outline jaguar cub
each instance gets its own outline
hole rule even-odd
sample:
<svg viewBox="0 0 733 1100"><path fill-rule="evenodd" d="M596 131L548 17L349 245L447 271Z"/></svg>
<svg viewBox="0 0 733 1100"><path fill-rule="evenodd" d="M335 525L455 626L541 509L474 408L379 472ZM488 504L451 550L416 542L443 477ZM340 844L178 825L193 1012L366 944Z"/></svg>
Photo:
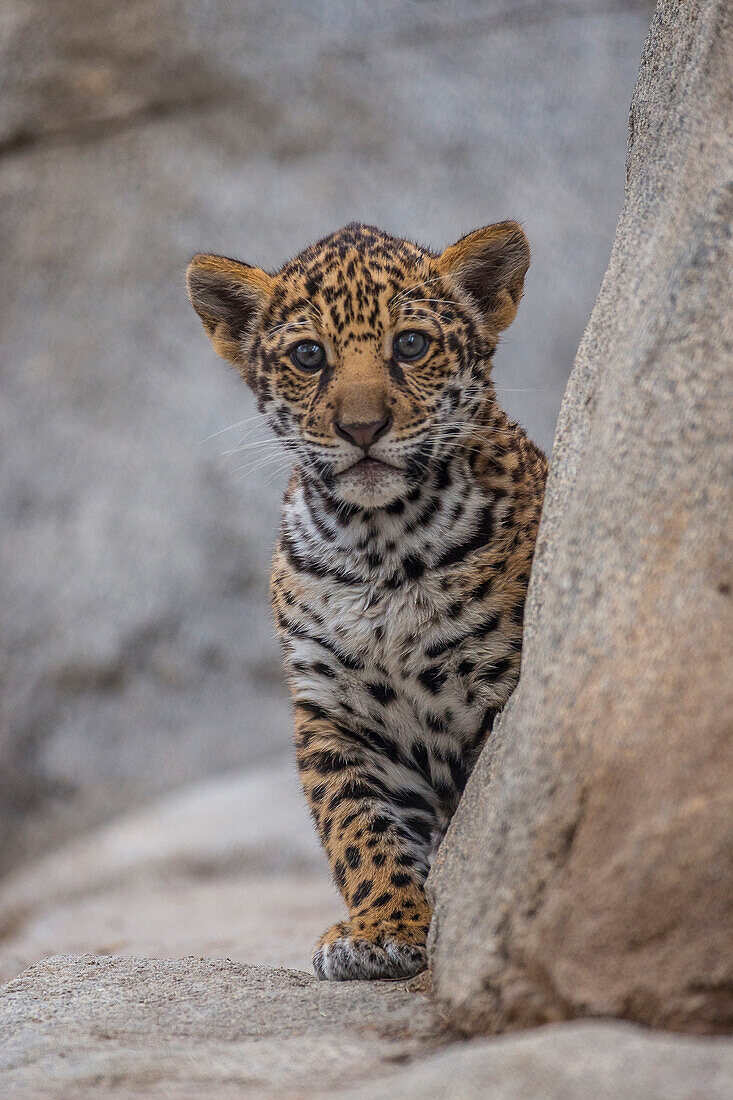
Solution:
<svg viewBox="0 0 733 1100"><path fill-rule="evenodd" d="M499 333L514 320L529 262L529 245L519 224L509 221L475 230L439 254L361 223L349 225L306 249L273 274L221 256L196 255L188 268L189 296L217 352L236 366L256 394L259 408L294 459L272 573L272 601L293 697L297 762L306 796L349 916L321 936L312 961L318 978L337 980L408 976L424 968L431 910L423 888L429 867L483 744L518 680L525 596L544 491L547 459L498 406L490 375Z"/></svg>

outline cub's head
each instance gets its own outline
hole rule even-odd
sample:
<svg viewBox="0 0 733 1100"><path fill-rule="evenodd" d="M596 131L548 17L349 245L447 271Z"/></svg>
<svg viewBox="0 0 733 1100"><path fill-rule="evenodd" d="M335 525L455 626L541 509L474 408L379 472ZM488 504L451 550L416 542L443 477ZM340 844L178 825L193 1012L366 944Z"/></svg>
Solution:
<svg viewBox="0 0 733 1100"><path fill-rule="evenodd" d="M529 262L529 246L520 224L509 221L478 229L438 254L369 226L351 224L309 247L273 274L219 255L195 255L187 270L189 297L217 352L240 370L274 431L296 454L304 475L316 479L338 500L369 508L383 507L410 493L418 481L428 477L471 430L491 396L489 376L492 355L500 332L514 320Z"/></svg>

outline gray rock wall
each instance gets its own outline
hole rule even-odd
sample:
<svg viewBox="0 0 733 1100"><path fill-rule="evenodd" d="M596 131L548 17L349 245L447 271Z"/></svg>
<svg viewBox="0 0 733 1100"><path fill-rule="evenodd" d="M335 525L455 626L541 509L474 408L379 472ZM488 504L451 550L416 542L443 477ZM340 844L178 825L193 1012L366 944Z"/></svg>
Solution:
<svg viewBox="0 0 733 1100"><path fill-rule="evenodd" d="M2 542L0 568L2 711L0 734L0 864L5 865L153 791L251 762L287 748L290 721L266 604L267 571L284 474L277 462L257 469L258 449L222 459L243 433L232 431L201 441L254 413L247 392L213 356L184 297L183 270L191 253L203 247L274 265L318 234L356 217L442 245L473 226L511 215L524 219L535 250L525 301L498 359L497 378L507 404L548 445L568 368L605 264L622 193L626 110L651 5L645 0L551 0L358 3L272 0L235 6L222 0L9 0L0 13L0 206L2 210L0 412Z"/></svg>
<svg viewBox="0 0 733 1100"><path fill-rule="evenodd" d="M733 316L731 311L733 194L733 10L727 0L660 1L644 52L631 110L626 199L608 271L576 359L560 417L531 586L521 682L471 780L438 858L432 882L436 900L433 948L436 987L454 1024L472 1033L584 1015L613 1015L675 1029L723 1031L733 1024L733 804L733 603Z"/></svg>

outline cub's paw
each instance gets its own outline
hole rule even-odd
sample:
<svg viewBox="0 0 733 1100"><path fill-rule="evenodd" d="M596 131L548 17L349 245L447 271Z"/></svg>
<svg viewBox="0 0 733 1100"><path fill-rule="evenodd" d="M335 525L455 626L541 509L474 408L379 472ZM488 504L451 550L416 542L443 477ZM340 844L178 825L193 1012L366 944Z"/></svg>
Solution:
<svg viewBox="0 0 733 1100"><path fill-rule="evenodd" d="M318 940L313 957L315 976L321 980L340 981L411 977L425 968L427 964L424 927L408 930L402 925L398 930L395 922L368 925L363 922L346 921L335 925Z"/></svg>

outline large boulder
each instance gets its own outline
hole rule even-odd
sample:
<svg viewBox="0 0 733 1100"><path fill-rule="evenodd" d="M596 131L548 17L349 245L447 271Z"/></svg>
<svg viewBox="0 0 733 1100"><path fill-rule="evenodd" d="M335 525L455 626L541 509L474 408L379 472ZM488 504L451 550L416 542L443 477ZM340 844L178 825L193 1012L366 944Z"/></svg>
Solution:
<svg viewBox="0 0 733 1100"><path fill-rule="evenodd" d="M524 661L519 688L476 769L437 860L431 884L435 899L432 951L436 987L454 1024L471 1033L586 1015L610 1015L686 1031L722 1031L733 1023L732 875L733 589L733 347L731 242L733 146L730 78L733 64L733 9L727 0L660 0L646 44L630 115L626 197L608 270L575 363L560 418L530 590Z"/></svg>
<svg viewBox="0 0 733 1100"><path fill-rule="evenodd" d="M249 393L212 354L184 294L183 272L190 255L204 247L274 266L315 237L358 217L441 246L471 226L513 215L525 218L535 253L525 303L499 360L497 379L508 404L548 444L574 349L601 277L621 195L621 180L609 169L622 158L626 107L648 18L646 1L589 0L554 7L545 0L459 0L447 5L388 0L374 5L282 0L233 5L230 0L5 0L0 9L0 327L3 333L0 410L0 585L2 708L0 715L0 871L159 790L252 764L289 745L291 720L267 603L267 577L285 472L265 445ZM244 435L249 449L226 458Z"/></svg>

